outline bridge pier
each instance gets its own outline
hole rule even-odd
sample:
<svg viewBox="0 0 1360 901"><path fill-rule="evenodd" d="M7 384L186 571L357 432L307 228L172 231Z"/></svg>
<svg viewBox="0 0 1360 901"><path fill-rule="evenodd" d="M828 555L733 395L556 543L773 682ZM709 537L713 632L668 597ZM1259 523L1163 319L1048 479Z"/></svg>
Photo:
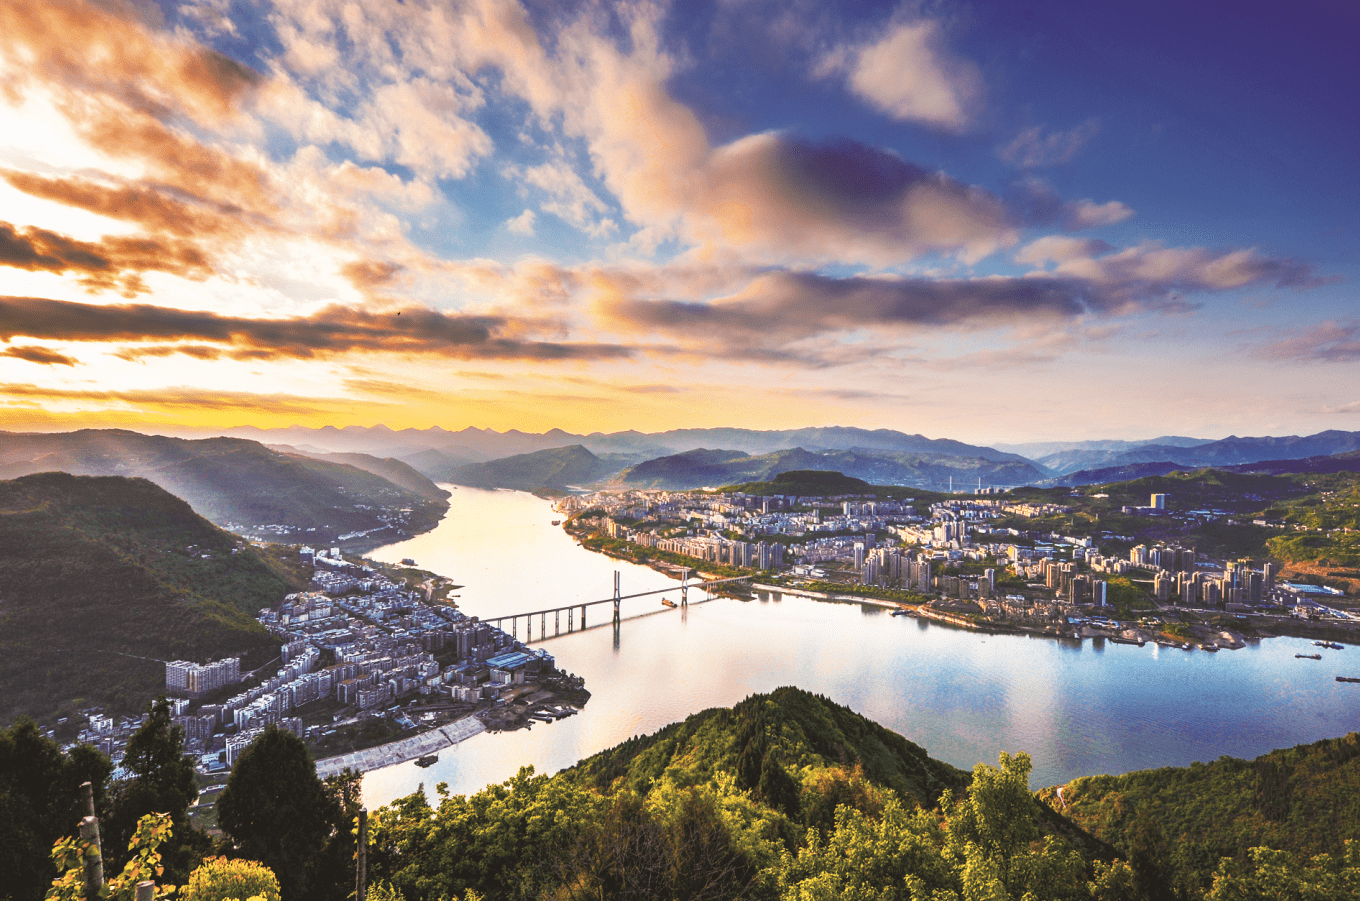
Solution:
<svg viewBox="0 0 1360 901"><path fill-rule="evenodd" d="M581 613L582 629L586 629L586 606L584 603L581 607Z"/></svg>
<svg viewBox="0 0 1360 901"><path fill-rule="evenodd" d="M620 608L621 604L620 572L615 570L614 575L613 620L616 626L620 623L621 616Z"/></svg>
<svg viewBox="0 0 1360 901"><path fill-rule="evenodd" d="M560 609L553 611L555 615L555 635L560 634Z"/></svg>
<svg viewBox="0 0 1360 901"><path fill-rule="evenodd" d="M568 608L568 632L570 633L574 630L573 626L574 608Z"/></svg>
<svg viewBox="0 0 1360 901"><path fill-rule="evenodd" d="M540 642L546 637L546 612L541 614L540 631Z"/></svg>

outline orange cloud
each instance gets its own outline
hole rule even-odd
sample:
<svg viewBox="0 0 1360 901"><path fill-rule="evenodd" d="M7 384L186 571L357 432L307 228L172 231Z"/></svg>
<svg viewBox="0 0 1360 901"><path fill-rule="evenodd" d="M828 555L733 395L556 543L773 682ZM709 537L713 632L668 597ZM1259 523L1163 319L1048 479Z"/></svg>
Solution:
<svg viewBox="0 0 1360 901"><path fill-rule="evenodd" d="M45 347L34 345L8 347L0 352L0 356L10 357L44 365L54 365L75 366L80 362L76 359L62 354Z"/></svg>
<svg viewBox="0 0 1360 901"><path fill-rule="evenodd" d="M202 236L219 236L241 232L244 211L235 206L227 206L197 198L190 200L182 190L173 199L156 187L123 184L111 186L83 178L50 178L13 170L0 170L0 177L17 189L33 196L112 218L136 223L147 229L185 237Z"/></svg>
<svg viewBox="0 0 1360 901"><path fill-rule="evenodd" d="M220 347L223 355L234 358L309 358L353 352L381 352L434 355L457 358L545 360L618 359L632 356L631 348L614 344L551 342L509 336L523 325L503 316L448 313L414 306L382 313L336 305L324 309L311 316L275 319L252 319L138 304L94 305L38 298L0 297L0 339L8 340L14 336L71 341L136 341L173 343L177 351L210 358L212 347ZM143 355L124 347L123 357Z"/></svg>
<svg viewBox="0 0 1360 901"><path fill-rule="evenodd" d="M141 272L160 271L199 281L211 273L208 259L196 246L184 241L118 236L105 237L98 242L83 242L42 229L17 227L0 221L0 264L31 271L73 272L90 292L114 289L129 297L148 290L140 277Z"/></svg>
<svg viewBox="0 0 1360 901"><path fill-rule="evenodd" d="M144 10L122 0L97 3L68 0L64 2L27 2L8 0L0 4L0 55L22 63L7 67L11 93L34 79L82 94L104 96L123 106L160 118L181 113L208 124L229 120L238 114L241 103L262 81L260 74L206 47L157 30L143 18Z"/></svg>

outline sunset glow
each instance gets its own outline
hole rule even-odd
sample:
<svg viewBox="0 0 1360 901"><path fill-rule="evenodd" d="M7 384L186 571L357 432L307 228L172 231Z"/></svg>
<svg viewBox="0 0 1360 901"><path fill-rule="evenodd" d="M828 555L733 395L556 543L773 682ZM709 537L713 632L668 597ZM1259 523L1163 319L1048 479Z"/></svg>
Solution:
<svg viewBox="0 0 1360 901"><path fill-rule="evenodd" d="M1348 48L1360 32L1355 3L1252 4L945 4L426 2L371 0L0 0L0 429L45 430L100 425L173 430L338 425L592 431L722 426L785 428L836 423L977 441L1287 434L1360 427L1360 315L1356 301L1360 125Z"/></svg>

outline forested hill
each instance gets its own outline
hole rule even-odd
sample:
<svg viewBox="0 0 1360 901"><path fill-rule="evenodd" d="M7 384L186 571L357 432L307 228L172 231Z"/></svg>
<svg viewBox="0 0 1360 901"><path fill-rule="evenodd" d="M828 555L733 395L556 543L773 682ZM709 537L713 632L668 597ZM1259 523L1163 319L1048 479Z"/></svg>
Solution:
<svg viewBox="0 0 1360 901"><path fill-rule="evenodd" d="M118 712L138 712L164 685L164 666L138 658L206 660L244 654L243 666L263 664L277 652L278 644L252 616L303 585L274 558L195 514L188 504L146 480L117 477L78 477L63 473L46 473L0 482L0 686L0 725L24 714L39 716L99 703Z"/></svg>
<svg viewBox="0 0 1360 901"><path fill-rule="evenodd" d="M818 770L842 769L859 772L869 781L925 806L934 806L945 789L965 787L969 774L931 757L920 746L839 704L788 686L767 695L753 695L732 708L711 708L649 735L637 737L584 760L567 771L571 777L600 790L624 789L644 794L665 777L682 773L684 782L707 781L722 772L734 774L740 784L768 796L777 790L772 787L806 768ZM828 818L834 809L821 812Z"/></svg>
<svg viewBox="0 0 1360 901"><path fill-rule="evenodd" d="M1027 787L1028 757L1003 757L1000 767L978 766L971 775L930 757L921 747L823 697L789 687L748 698L731 709L712 709L587 759L551 778L527 772L469 797L443 795L436 811L421 792L399 800L371 818L370 878L386 882L406 901L464 898L469 889L487 898L787 899L908 899L1011 898L1095 899L1137 896L1112 892L1135 877L1110 850L1037 801Z"/></svg>
<svg viewBox="0 0 1360 901"><path fill-rule="evenodd" d="M1338 855L1347 840L1360 840L1360 734L1353 732L1345 736L1272 752L1250 761L1226 757L1207 764L1078 778L1062 787L1061 799L1056 788L1041 793L1049 802L1093 834L1129 854L1155 860L1169 882L1191 893L1207 887L1221 857L1244 858L1249 847L1267 846L1303 860L1322 853Z"/></svg>
<svg viewBox="0 0 1360 901"><path fill-rule="evenodd" d="M343 535L365 533L371 547L432 528L449 508L442 491L400 463L406 478L422 479L424 496L362 467L273 451L256 442L233 438L214 438L194 441L118 430L87 430L47 434L0 432L0 479L54 471L83 475L140 476L187 501L201 515L236 532L275 540L291 534L297 542L332 545Z"/></svg>

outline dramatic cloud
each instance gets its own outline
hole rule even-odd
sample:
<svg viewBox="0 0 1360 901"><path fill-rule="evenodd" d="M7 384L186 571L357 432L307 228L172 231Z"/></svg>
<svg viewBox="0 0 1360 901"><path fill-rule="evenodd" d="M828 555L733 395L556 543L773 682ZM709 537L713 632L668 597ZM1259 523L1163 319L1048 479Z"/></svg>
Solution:
<svg viewBox="0 0 1360 901"><path fill-rule="evenodd" d="M203 123L212 124L237 117L242 102L262 81L257 72L200 44L145 27L132 4L119 2L100 4L70 0L66 2L0 2L0 57L11 93L33 84L56 85L85 96L108 98L125 107L163 119L172 113L186 114Z"/></svg>
<svg viewBox="0 0 1360 901"><path fill-rule="evenodd" d="M1043 182L1031 178L1014 187L1007 196L1007 202L1015 219L1031 226L1057 226L1069 230L1079 230L1118 223L1134 215L1134 211L1120 201L1109 201L1102 204L1089 199L1066 201Z"/></svg>
<svg viewBox="0 0 1360 901"><path fill-rule="evenodd" d="M987 326L1042 317L1057 318L1076 316L1100 305L1100 299L1089 295L1080 282L1040 278L944 280L857 277L838 279L811 273L780 272L758 276L739 293L710 303L667 300L620 300L611 305L606 312L625 326L642 331L661 331L709 341L743 342L755 338L787 342L825 333L881 326L953 326L971 324Z"/></svg>
<svg viewBox="0 0 1360 901"><path fill-rule="evenodd" d="M181 191L172 196L162 188L128 184L109 185L78 177L52 178L12 170L0 172L0 177L17 189L30 195L111 218L135 223L149 230L183 237L239 235L258 229L263 224L258 217L252 217L239 207L190 197Z"/></svg>
<svg viewBox="0 0 1360 901"><path fill-rule="evenodd" d="M849 353L858 347L871 356L873 348L849 337L871 329L976 328L1007 327L1031 332L1037 323L1058 323L1087 315L1116 316L1151 309L1185 309L1181 293L1222 291L1252 285L1304 287L1318 283L1308 266L1294 261L1271 260L1251 251L1214 252L1201 248L1165 248L1152 244L1119 250L1100 240L1047 235L1022 249L1015 257L1025 264L1056 263L1053 269L1025 276L957 279L868 276L833 277L813 272L774 271L753 275L738 288L713 299L676 299L677 289L699 289L703 281L680 270L671 279L650 279L620 272L596 272L593 281L600 315L625 331L671 335L684 344L721 344L728 353L743 354L754 348L806 356L807 348L792 349L796 341L841 336ZM1047 348L1041 356L1029 355L1028 363L1055 358ZM825 346L816 355L829 359Z"/></svg>
<svg viewBox="0 0 1360 901"><path fill-rule="evenodd" d="M1061 263L1071 260L1089 258L1110 252L1115 249L1111 245L1098 239L1076 238L1054 235L1037 239L1019 250L1015 255L1016 261L1025 264L1038 264L1050 261Z"/></svg>
<svg viewBox="0 0 1360 901"><path fill-rule="evenodd" d="M78 364L78 360L44 347L36 345L8 346L4 351L0 351L0 356L8 357L45 365L53 365L74 366Z"/></svg>
<svg viewBox="0 0 1360 901"><path fill-rule="evenodd" d="M1091 120L1068 131L1056 131L1045 134L1042 126L1034 126L1023 131L1010 142L997 150L998 156L1010 164L1024 168L1035 168L1068 162L1079 153L1098 131L1098 122Z"/></svg>
<svg viewBox="0 0 1360 901"><path fill-rule="evenodd" d="M0 297L0 339L8 340L15 336L72 341L210 342L231 358L308 358L352 352L375 351L408 354L428 354L458 358L546 360L583 359L617 359L632 355L628 348L609 344L544 342L504 336L520 325L503 317L450 314L420 307L379 313L339 306L328 307L312 316L281 319L250 319L144 305L91 305L39 298ZM179 350L197 356L210 355L195 344Z"/></svg>
<svg viewBox="0 0 1360 901"><path fill-rule="evenodd" d="M1314 287L1323 283L1302 261L1270 259L1254 250L1214 251L1204 248L1167 248L1156 242L1145 242L1136 246L1102 256L1071 256L1061 261L1053 271L1054 275L1078 278L1097 286L1116 290L1124 296L1155 296L1174 292L1221 291L1252 285L1266 285L1282 288ZM1039 250L1053 260L1052 251Z"/></svg>
<svg viewBox="0 0 1360 901"><path fill-rule="evenodd" d="M930 253L957 254L974 261L1016 241L1014 226L1003 203L988 192L927 171L892 154L854 142L814 143L790 135L764 134L746 138L717 150L697 186L691 208L706 215L705 232L715 228L728 245L753 245L774 256L867 262L887 266Z"/></svg>
<svg viewBox="0 0 1360 901"><path fill-rule="evenodd" d="M843 48L828 56L819 68L822 74L843 73L851 90L875 107L896 119L914 122L949 131L962 131L970 124L981 101L983 90L980 73L973 64L950 53L945 45L944 34L938 23L931 21L895 24L876 42L853 48Z"/></svg>
<svg viewBox="0 0 1360 901"><path fill-rule="evenodd" d="M1360 322L1352 321L1328 321L1302 334L1285 338L1265 345L1260 351L1268 358L1287 361L1308 362L1352 363L1360 361Z"/></svg>
<svg viewBox="0 0 1360 901"><path fill-rule="evenodd" d="M107 237L96 243L78 241L46 230L31 228L16 228L8 223L0 222L0 265L32 271L75 274L82 285L92 292L112 289L130 297L148 290L139 273L150 271L168 272L184 278L200 280L210 275L209 261L197 247L181 241L115 236Z"/></svg>
<svg viewBox="0 0 1360 901"><path fill-rule="evenodd" d="M523 170L509 169L506 174L521 179L525 185L534 187L544 192L548 198L542 205L543 211L557 216L580 230L596 236L608 234L617 230L617 223L603 215L610 209L565 160L555 160Z"/></svg>
<svg viewBox="0 0 1360 901"><path fill-rule="evenodd" d="M359 260L345 264L342 268L342 274L358 289L365 292L392 285L398 278L404 269L400 264L388 261Z"/></svg>
<svg viewBox="0 0 1360 901"><path fill-rule="evenodd" d="M337 410L340 406L327 400L286 395L271 395L181 387L170 387L152 390L104 390L50 387L19 383L0 383L0 397L26 398L45 402L73 402L79 404L94 404L106 409L109 404L124 405L155 411L240 411L292 416L310 416L327 409Z"/></svg>

